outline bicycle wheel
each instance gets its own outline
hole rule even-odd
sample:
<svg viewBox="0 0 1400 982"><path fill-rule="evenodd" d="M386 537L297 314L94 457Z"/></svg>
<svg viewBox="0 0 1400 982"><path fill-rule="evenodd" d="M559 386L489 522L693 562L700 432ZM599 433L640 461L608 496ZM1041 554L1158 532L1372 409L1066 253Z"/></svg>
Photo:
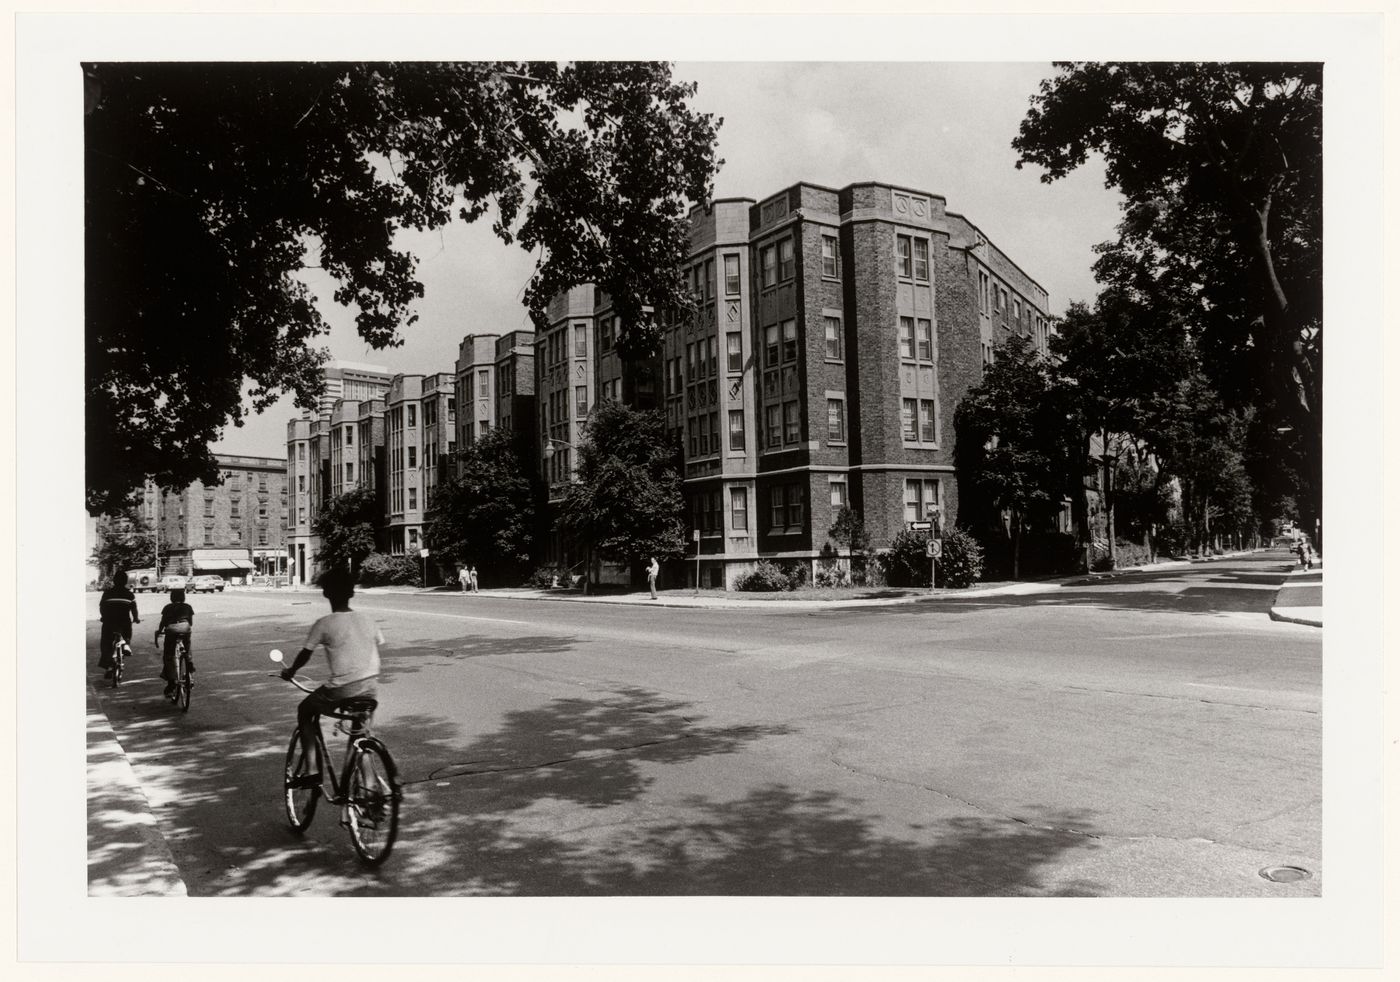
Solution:
<svg viewBox="0 0 1400 982"><path fill-rule="evenodd" d="M315 749L303 750L300 730L296 729L293 733L287 752L284 769L284 800L286 815L292 830L302 832L311 824L321 792L321 787L294 787L295 780L315 772Z"/></svg>
<svg viewBox="0 0 1400 982"><path fill-rule="evenodd" d="M346 819L353 846L358 856L369 865L378 865L388 858L397 834L401 796L394 764L387 749L377 739L367 739L359 743L350 766L346 802Z"/></svg>
<svg viewBox="0 0 1400 982"><path fill-rule="evenodd" d="M187 650L183 642L178 642L177 647L177 686L176 695L177 703L183 712L188 712L190 704L192 685L192 680L189 670Z"/></svg>
<svg viewBox="0 0 1400 982"><path fill-rule="evenodd" d="M119 686L123 675L124 667L124 647L119 639L114 645L112 656L113 664L112 687L115 688Z"/></svg>

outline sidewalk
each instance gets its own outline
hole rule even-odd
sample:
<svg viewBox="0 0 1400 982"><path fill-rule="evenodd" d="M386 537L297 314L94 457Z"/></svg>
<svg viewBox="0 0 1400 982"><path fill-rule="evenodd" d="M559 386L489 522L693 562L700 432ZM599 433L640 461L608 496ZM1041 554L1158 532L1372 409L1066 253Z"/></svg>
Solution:
<svg viewBox="0 0 1400 982"><path fill-rule="evenodd" d="M157 827L148 802L135 777L126 754L114 735L94 688L88 684L86 712L88 811L88 895L92 897L133 896L186 896L186 890L167 843Z"/></svg>
<svg viewBox="0 0 1400 982"><path fill-rule="evenodd" d="M1270 613L1272 620L1323 627L1323 580L1321 562L1315 562L1313 570L1294 569L1279 590Z"/></svg>

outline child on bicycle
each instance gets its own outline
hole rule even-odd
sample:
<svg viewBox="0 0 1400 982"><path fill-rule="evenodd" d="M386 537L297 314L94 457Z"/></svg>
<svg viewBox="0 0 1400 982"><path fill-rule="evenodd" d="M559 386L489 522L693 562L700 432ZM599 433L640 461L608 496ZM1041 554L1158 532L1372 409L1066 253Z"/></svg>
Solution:
<svg viewBox="0 0 1400 982"><path fill-rule="evenodd" d="M170 602L162 609L160 623L155 632L155 643L159 643L162 632L166 634L163 655L161 678L166 681L165 696L169 697L174 693L178 677L176 662L176 642L184 639L190 674L195 671L192 655L192 625L194 613L189 604L185 602L185 590L180 588L170 590Z"/></svg>
<svg viewBox="0 0 1400 982"><path fill-rule="evenodd" d="M113 585L102 593L99 603L99 612L101 623L100 652L99 667L105 669L105 677L110 678L114 675L113 647L118 637L129 643L132 635L133 624L141 622L134 595L127 587L128 578L125 571L117 571L113 577Z"/></svg>
<svg viewBox="0 0 1400 982"><path fill-rule="evenodd" d="M377 679L380 669L379 645L385 643L382 634L370 618L349 608L349 603L354 593L354 579L347 571L337 569L326 572L321 578L323 596L330 602L331 612L317 620L311 628L303 648L298 653L290 666L282 671L281 678L289 680L309 661L317 647L325 647L331 673L323 685L309 694L298 706L298 723L304 747L319 747L316 738L321 713L350 698L374 698L377 694ZM318 759L315 772L304 779L312 786L320 785L323 762Z"/></svg>

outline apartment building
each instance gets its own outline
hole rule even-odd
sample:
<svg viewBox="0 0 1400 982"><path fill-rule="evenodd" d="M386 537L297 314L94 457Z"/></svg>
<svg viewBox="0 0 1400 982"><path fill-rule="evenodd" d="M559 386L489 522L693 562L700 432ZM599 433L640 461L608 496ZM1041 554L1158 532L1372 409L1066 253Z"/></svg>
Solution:
<svg viewBox="0 0 1400 982"><path fill-rule="evenodd" d="M495 405L496 426L505 430L522 432L533 445L535 434L535 333L528 330L515 330L501 336L496 340Z"/></svg>
<svg viewBox="0 0 1400 982"><path fill-rule="evenodd" d="M458 411L455 440L463 451L495 427L497 420L497 408L495 395L497 390L497 343L501 336L492 332L466 335L459 344L459 352L455 368L455 398Z"/></svg>
<svg viewBox="0 0 1400 982"><path fill-rule="evenodd" d="M597 343L595 309L596 289L591 285L583 285L553 299L548 309L548 326L536 335L534 365L537 419L539 438L539 472L548 489L549 501L554 502L561 498L575 471L577 460L575 449L582 437L582 428L595 397L595 355Z"/></svg>
<svg viewBox="0 0 1400 982"><path fill-rule="evenodd" d="M285 572L286 515L289 507L286 460L281 458L220 454L216 456L222 482L208 485L199 480L182 489L159 489L149 482L143 496L143 508L157 531L160 574L191 575L215 574L236 580L253 574Z"/></svg>

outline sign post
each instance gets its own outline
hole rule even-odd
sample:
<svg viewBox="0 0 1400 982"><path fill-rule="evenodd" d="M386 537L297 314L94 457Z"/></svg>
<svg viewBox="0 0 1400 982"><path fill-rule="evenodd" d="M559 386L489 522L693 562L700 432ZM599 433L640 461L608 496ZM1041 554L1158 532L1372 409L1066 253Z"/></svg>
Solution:
<svg viewBox="0 0 1400 982"><path fill-rule="evenodd" d="M931 576L930 587L931 591L933 590L936 582L936 561L941 555L941 539L930 538L926 543L926 555L930 561L930 572Z"/></svg>
<svg viewBox="0 0 1400 982"><path fill-rule="evenodd" d="M694 542L696 551L696 580L695 595L698 596L700 587L700 545L701 533L699 528L692 530L692 541Z"/></svg>
<svg viewBox="0 0 1400 982"><path fill-rule="evenodd" d="M422 558L423 576L423 584L425 588L427 585L427 578L426 561L430 551L427 547L420 550L420 557Z"/></svg>

